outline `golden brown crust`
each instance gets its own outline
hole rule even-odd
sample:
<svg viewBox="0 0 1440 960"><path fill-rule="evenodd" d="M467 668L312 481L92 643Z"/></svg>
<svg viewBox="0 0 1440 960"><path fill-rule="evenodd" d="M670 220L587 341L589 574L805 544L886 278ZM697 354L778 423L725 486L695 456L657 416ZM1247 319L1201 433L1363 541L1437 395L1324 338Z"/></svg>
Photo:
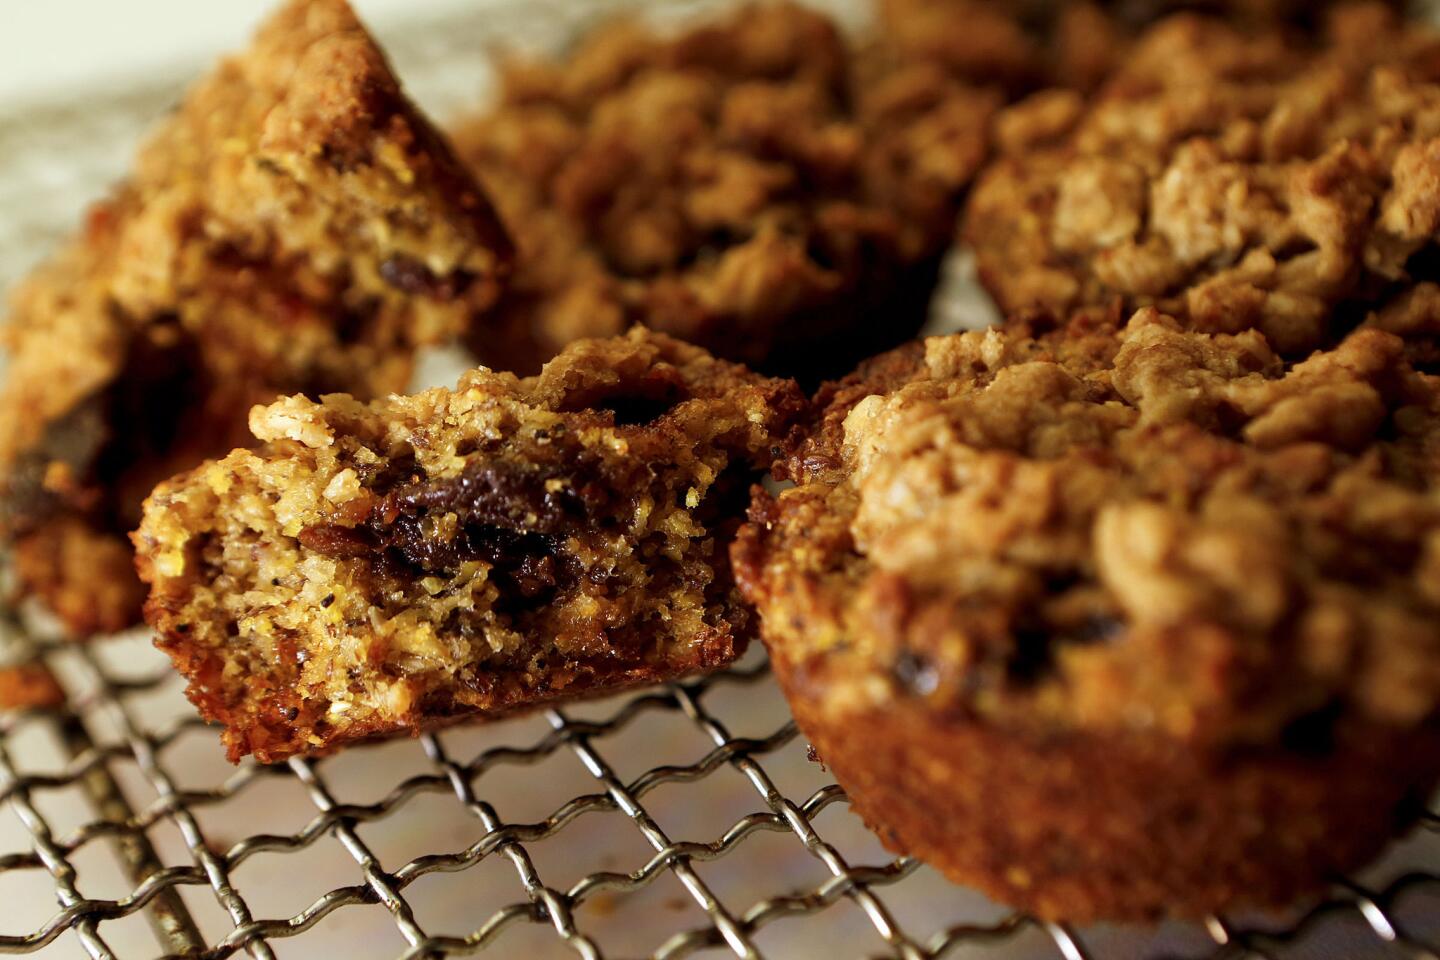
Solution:
<svg viewBox="0 0 1440 960"><path fill-rule="evenodd" d="M563 61L511 62L505 70L499 104L452 131L459 148L498 203L519 247L516 280L493 321L475 328L470 343L482 363L529 373L573 338L610 335L638 322L779 374L837 372L912 335L923 319L937 259L948 243L960 194L985 156L990 118L1001 101L997 92L924 63L900 64L874 57L858 67L833 23L794 3L754 4L672 36L626 21L593 32Z"/></svg>
<svg viewBox="0 0 1440 960"><path fill-rule="evenodd" d="M1365 329L1302 362L1286 362L1258 332L1216 336L1184 331L1174 320L1144 310L1122 328L1093 314L1062 328L998 330L933 339L879 359L821 395L830 407L786 468L798 485L773 499L760 494L732 555L743 592L760 610L765 641L808 735L845 755L822 753L871 819L893 831L902 847L1023 906L1070 919L1205 912L1251 896L1265 905L1306 884L1279 867L1271 884L1250 883L1240 846L1219 856L1235 872L1204 877L1211 863L1184 862L1152 877L1153 861L1139 856L1144 830L1174 834L1179 852L1204 849L1222 821L1182 819L1173 804L1122 820L1134 837L1084 847L1089 894L1052 863L1016 861L1040 879L1030 888L996 879L1008 835L921 828L917 804L935 824L969 823L974 793L951 803L903 759L876 759L867 718L887 714L912 726L911 742L955 741L931 759L934 777L987 768L1022 792L1034 858L1048 829L1079 843L1098 806L1065 812L1085 784L1075 763L1051 780L984 751L1013 740L1016 758L1063 756L1070 742L1086 757L1134 750L1113 762L1192 786L1216 770L1216 808L1234 814L1251 798L1258 818L1307 866L1329 863L1324 849L1373 852L1384 832L1355 825L1356 838L1281 830L1286 811L1338 829L1353 807L1316 812L1319 778L1352 765L1363 778L1384 765L1372 757L1406 756L1398 744L1425 745L1366 796L1395 798L1434 779L1440 695L1440 486L1440 382L1412 370L1398 337ZM1151 783L1143 778L1106 785L1142 813ZM912 793L905 822L886 818L896 791ZM1230 767L1235 757L1255 755L1255 767Z"/></svg>
<svg viewBox="0 0 1440 960"><path fill-rule="evenodd" d="M1085 734L1035 739L935 715L921 705L904 702L837 720L824 703L823 688L796 687L786 665L776 670L799 725L828 769L845 786L853 807L892 851L920 856L949 877L1049 920L1152 922L1166 915L1198 918L1213 910L1256 904L1286 905L1322 893L1333 878L1370 860L1421 810L1440 763L1440 734L1433 727L1396 733L1392 728L1356 728L1347 742L1318 757L1273 749L1248 752L1215 764L1166 740Z"/></svg>
<svg viewBox="0 0 1440 960"><path fill-rule="evenodd" d="M156 488L135 538L141 577L153 588L145 610L204 716L221 724L232 760L250 752L266 763L364 738L420 730L465 717L490 717L536 704L681 676L728 663L744 649L746 615L731 582L727 552L749 483L768 467L774 446L804 405L794 384L758 376L663 335L638 329L623 338L575 342L533 379L477 369L456 388L362 403L338 394L317 403L296 396L253 411L251 425L263 446L211 462Z"/></svg>
<svg viewBox="0 0 1440 960"><path fill-rule="evenodd" d="M1437 34L1372 4L1335 10L1325 42L1315 45L1191 16L1174 17L1147 31L1091 103L1046 94L1012 109L996 123L1009 150L981 176L968 204L962 235L975 248L982 280L1005 312L1039 308L1061 317L1076 307L1119 303L1124 311L1152 304L1199 330L1224 333L1258 328L1280 352L1297 356L1336 340L1366 318L1364 304L1381 304L1429 277L1434 220L1432 156L1440 129Z"/></svg>
<svg viewBox="0 0 1440 960"><path fill-rule="evenodd" d="M0 410L0 468L4 474L4 530L9 537L34 534L55 545L72 537L63 527L88 522L96 539L133 527L141 498L159 479L244 440L244 410L281 392L346 390L369 397L405 387L415 347L453 336L495 298L510 255L507 240L487 202L437 133L405 98L379 50L342 0L292 0L261 29L246 54L223 61L141 148L131 178L92 211L82 235L17 290L4 338L11 355ZM31 579L26 589L46 595L81 592L89 583ZM66 577L69 566L30 564L28 569ZM100 618L107 624L134 622L138 609Z"/></svg>

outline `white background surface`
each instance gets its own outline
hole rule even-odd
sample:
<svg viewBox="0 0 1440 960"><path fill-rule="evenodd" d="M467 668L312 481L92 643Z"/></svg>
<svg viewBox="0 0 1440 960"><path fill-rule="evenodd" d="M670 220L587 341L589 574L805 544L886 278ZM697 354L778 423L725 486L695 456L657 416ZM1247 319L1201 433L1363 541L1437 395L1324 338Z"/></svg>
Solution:
<svg viewBox="0 0 1440 960"><path fill-rule="evenodd" d="M140 73L179 70L202 64L218 53L235 48L273 4L267 0L0 0L0 102L8 104L96 87ZM472 0L353 0L357 11L382 34L386 26L420 14L441 13L476 5Z"/></svg>

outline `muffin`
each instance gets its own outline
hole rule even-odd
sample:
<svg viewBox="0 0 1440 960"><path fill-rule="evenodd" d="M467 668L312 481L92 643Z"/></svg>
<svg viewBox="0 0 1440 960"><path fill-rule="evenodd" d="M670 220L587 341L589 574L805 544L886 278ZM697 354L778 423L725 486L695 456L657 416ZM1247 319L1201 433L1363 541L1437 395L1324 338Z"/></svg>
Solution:
<svg viewBox="0 0 1440 960"><path fill-rule="evenodd" d="M784 468L795 487L758 498L732 552L739 584L760 612L764 640L800 727L862 815L892 849L922 858L952 878L1047 919L1135 921L1286 904L1369 859L1415 811L1440 770L1440 387L1410 365L1399 337L1367 328L1300 362L1288 360L1258 331L1206 335L1146 308L1122 328L1090 313L1053 330L1031 325L926 340L877 359L821 393L824 415Z"/></svg>
<svg viewBox="0 0 1440 960"><path fill-rule="evenodd" d="M293 0L261 28L248 52L223 61L142 146L130 178L91 211L80 235L17 289L2 337L10 358L0 398L0 536L11 543L22 593L40 596L76 634L113 630L138 622L141 593L124 533L138 523L140 502L157 481L244 441L249 406L295 391L381 395L405 387L416 347L455 336L495 297L509 257L508 241L478 188L437 133L404 97L383 56L343 0Z"/></svg>
<svg viewBox="0 0 1440 960"><path fill-rule="evenodd" d="M963 237L975 249L981 280L1006 314L1039 309L1062 319L1078 308L1117 306L1124 313L1151 304L1199 331L1232 333L1257 328L1278 352L1298 358L1367 322L1412 339L1415 361L1426 364L1440 319L1434 310L1437 152L1440 142L1440 33L1402 20L1382 5L1336 7L1323 38L1303 41L1278 31L1257 31L1185 14L1149 29L1093 99L1051 92L1016 106L996 122L1011 145L979 179L965 213ZM1419 286L1428 292L1418 313L1408 295Z"/></svg>
<svg viewBox="0 0 1440 960"><path fill-rule="evenodd" d="M660 334L638 329L625 337L572 344L532 379L477 369L456 387L362 403L346 395L292 397L252 411L251 426L263 446L211 461L160 486L146 502L143 522L134 536L141 578L152 587L145 613L204 717L219 724L232 761L248 753L267 763L344 744L669 679L726 665L745 648L747 615L734 586L727 551L743 515L747 493L804 402L794 383L767 379Z"/></svg>
<svg viewBox="0 0 1440 960"><path fill-rule="evenodd" d="M558 60L512 59L503 65L498 103L451 128L458 149L494 199L518 247L515 279L490 322L475 326L468 341L482 364L528 374L575 337L613 335L638 322L772 373L805 377L843 374L860 359L910 338L923 322L941 256L949 244L963 191L985 157L990 119L1004 97L996 78L973 82L927 63L893 64L879 55L865 59L864 70L831 20L794 3L753 4L672 33L628 20L601 26Z"/></svg>

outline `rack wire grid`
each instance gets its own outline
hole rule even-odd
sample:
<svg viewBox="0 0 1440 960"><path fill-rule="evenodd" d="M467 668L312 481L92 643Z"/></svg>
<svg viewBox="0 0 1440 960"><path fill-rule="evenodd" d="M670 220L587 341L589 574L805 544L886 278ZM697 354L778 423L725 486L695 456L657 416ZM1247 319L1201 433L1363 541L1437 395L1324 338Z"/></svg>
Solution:
<svg viewBox="0 0 1440 960"><path fill-rule="evenodd" d="M883 849L849 810L844 793L809 756L756 648L739 666L712 677L524 717L271 766L224 763L215 732L194 716L175 677L141 631L76 645L58 639L21 611L0 611L0 666L37 693L33 706L0 714L0 870L0 952L83 957L429 957L493 951L504 956L970 957L1123 960L1141 958L1440 958L1440 813L1428 812L1410 836L1357 877L1338 878L1325 901L1283 917L1222 917L1150 930L1047 924L995 904ZM81 101L34 104L0 111L0 284L8 284L63 235L85 202L121 174L135 138L177 96L181 78L167 75ZM443 116L477 102L490 76L486 51L497 41L539 47L560 45L594 19L634 5L623 0L586 4L480 0L470 12L378 30L417 99ZM961 268L944 299L941 324L983 321L984 309ZM692 13L705 4L666 2L661 15ZM855 5L836 2L831 11L853 19Z"/></svg>

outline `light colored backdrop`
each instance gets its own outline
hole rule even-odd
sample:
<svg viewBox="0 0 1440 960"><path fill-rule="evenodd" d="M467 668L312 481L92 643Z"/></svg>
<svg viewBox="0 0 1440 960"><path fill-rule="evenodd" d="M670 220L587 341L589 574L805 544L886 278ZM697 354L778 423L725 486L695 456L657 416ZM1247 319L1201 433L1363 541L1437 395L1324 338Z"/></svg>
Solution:
<svg viewBox="0 0 1440 960"><path fill-rule="evenodd" d="M271 4L263 0L53 0L0 0L0 102L10 103L71 92L81 92L128 80L137 73L184 71L232 47L257 24ZM355 0L354 7L379 30L418 15L443 13L476 5L470 0Z"/></svg>

